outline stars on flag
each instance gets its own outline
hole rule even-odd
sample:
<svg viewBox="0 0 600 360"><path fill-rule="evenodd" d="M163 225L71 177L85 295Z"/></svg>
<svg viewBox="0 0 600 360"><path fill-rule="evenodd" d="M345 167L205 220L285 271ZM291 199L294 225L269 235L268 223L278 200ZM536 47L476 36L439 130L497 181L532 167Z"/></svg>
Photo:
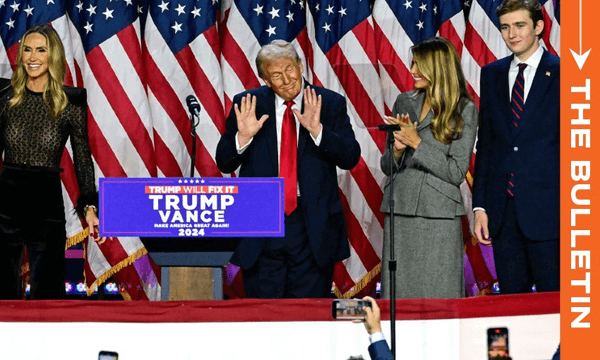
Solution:
<svg viewBox="0 0 600 360"><path fill-rule="evenodd" d="M28 5L27 9L24 9L25 13L26 11L27 17L34 15L33 14L33 12L34 8L29 5Z"/></svg>
<svg viewBox="0 0 600 360"><path fill-rule="evenodd" d="M183 15L181 14L185 15L186 14L185 9L185 5L179 4L177 8L174 10L177 11L178 15Z"/></svg>
<svg viewBox="0 0 600 360"><path fill-rule="evenodd" d="M166 17L160 17L161 21L169 19L168 28L172 29L171 34L173 35L181 32L185 33L189 24L189 19L201 18L203 13L211 10L202 10L206 7L219 7L220 5L219 0L187 0L171 1L161 0L161 2L156 4L160 14L166 15ZM264 6L257 5L253 10L259 15L263 13Z"/></svg>
<svg viewBox="0 0 600 360"><path fill-rule="evenodd" d="M191 12L194 16L195 19L197 16L201 16L200 12L201 10L201 8L198 8L194 7L194 8Z"/></svg>
<svg viewBox="0 0 600 360"><path fill-rule="evenodd" d="M271 18L274 19L277 17L279 17L279 9L275 9L273 6L271 10L269 13L270 16L271 14Z"/></svg>
<svg viewBox="0 0 600 360"><path fill-rule="evenodd" d="M288 15L287 13L286 18L288 18L288 22L291 22L295 20L293 18L294 14L290 11L288 11Z"/></svg>
<svg viewBox="0 0 600 360"><path fill-rule="evenodd" d="M158 6L162 11L160 12L168 11L168 8L169 2L166 2L163 0L161 4L158 5Z"/></svg>
<svg viewBox="0 0 600 360"><path fill-rule="evenodd" d="M85 10L89 12L89 15L90 17L96 13L96 11L95 11L97 7L98 6L92 6L92 4L90 4L89 8Z"/></svg>
<svg viewBox="0 0 600 360"><path fill-rule="evenodd" d="M283 39L291 41L295 36L305 25L303 8L304 6L304 0L233 0L240 13L261 45L263 45L275 39Z"/></svg>
<svg viewBox="0 0 600 360"><path fill-rule="evenodd" d="M184 24L176 22L175 23L171 28L174 29L175 33L182 31L182 25Z"/></svg>
<svg viewBox="0 0 600 360"><path fill-rule="evenodd" d="M87 34L93 31L92 26L93 28L93 24L91 24L88 22L87 21L85 26L84 27L85 31L86 29L86 34Z"/></svg>
<svg viewBox="0 0 600 360"><path fill-rule="evenodd" d="M13 9L13 13L15 13L20 10L19 9L20 3L16 3L16 1L11 5L9 6Z"/></svg>
<svg viewBox="0 0 600 360"><path fill-rule="evenodd" d="M111 10L107 7L105 11L105 12L102 13L105 17L107 21L109 18L113 18L112 12L113 14L114 10Z"/></svg>
<svg viewBox="0 0 600 360"><path fill-rule="evenodd" d="M0 27L3 36L12 40L17 40L25 30L32 19L37 23L45 22L46 17L51 22L53 11L60 10L60 6L54 6L50 9L50 4L55 5L54 0L32 0L26 1L20 0L0 0L0 9L6 7L0 15L0 24L6 25ZM48 8L51 10L47 12L43 8ZM41 16L40 11L43 13ZM30 20L25 20L31 18Z"/></svg>

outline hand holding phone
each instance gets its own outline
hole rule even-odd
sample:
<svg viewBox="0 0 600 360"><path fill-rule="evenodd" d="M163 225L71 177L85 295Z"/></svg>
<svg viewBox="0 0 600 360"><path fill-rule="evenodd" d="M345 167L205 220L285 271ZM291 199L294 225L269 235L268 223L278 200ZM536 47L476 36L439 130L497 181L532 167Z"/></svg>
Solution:
<svg viewBox="0 0 600 360"><path fill-rule="evenodd" d="M332 302L332 316L334 319L351 320L364 320L366 314L364 308L372 306L370 301L365 300L353 299L337 299Z"/></svg>

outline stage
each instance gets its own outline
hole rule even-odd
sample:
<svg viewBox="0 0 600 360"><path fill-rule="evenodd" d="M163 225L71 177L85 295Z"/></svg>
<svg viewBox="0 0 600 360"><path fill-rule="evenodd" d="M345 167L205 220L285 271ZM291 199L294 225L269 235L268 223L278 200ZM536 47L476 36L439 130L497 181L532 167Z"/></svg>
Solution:
<svg viewBox="0 0 600 360"><path fill-rule="evenodd" d="M0 301L0 353L2 359L39 360L96 360L100 350L117 351L120 360L141 359L146 360L209 359L213 360L316 359L344 360L351 356L361 355L368 360L368 336L362 324L331 319L331 299L271 300L250 300L233 300L144 302L67 300L63 301ZM508 327L510 352L514 360L551 359L560 339L559 293L519 295L498 295L452 300L397 300L397 359L473 360L487 359L486 329L490 327ZM389 301L380 300L385 335L389 343Z"/></svg>

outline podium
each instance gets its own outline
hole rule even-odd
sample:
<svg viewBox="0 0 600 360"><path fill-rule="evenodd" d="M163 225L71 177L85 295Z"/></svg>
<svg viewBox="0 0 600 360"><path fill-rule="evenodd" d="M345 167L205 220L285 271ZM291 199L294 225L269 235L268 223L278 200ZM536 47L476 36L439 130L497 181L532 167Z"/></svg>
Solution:
<svg viewBox="0 0 600 360"><path fill-rule="evenodd" d="M184 238L146 237L139 237L148 251L154 262L161 267L161 300L170 300L170 287L171 271L170 267L203 267L212 268L213 290L213 299L223 299L223 266L227 264L239 242L239 238L204 238L190 237Z"/></svg>
<svg viewBox="0 0 600 360"><path fill-rule="evenodd" d="M223 299L223 266L227 264L241 237L284 237L284 223L283 178L99 178L100 235L108 237L128 236L139 237L156 264L161 266L162 300L169 300L171 291L170 284L171 272L169 267L212 267L213 299ZM207 284L195 284L199 289ZM196 280L192 274L189 279Z"/></svg>

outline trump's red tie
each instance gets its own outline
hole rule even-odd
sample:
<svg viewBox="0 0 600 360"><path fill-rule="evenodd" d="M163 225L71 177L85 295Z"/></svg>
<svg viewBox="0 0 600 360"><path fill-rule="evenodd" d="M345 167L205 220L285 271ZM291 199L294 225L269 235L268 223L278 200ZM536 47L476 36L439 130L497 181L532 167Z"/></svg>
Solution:
<svg viewBox="0 0 600 360"><path fill-rule="evenodd" d="M285 101L286 109L283 116L282 129L281 133L280 176L284 178L285 214L289 216L297 207L297 144L296 125L294 115L292 108L294 101Z"/></svg>

